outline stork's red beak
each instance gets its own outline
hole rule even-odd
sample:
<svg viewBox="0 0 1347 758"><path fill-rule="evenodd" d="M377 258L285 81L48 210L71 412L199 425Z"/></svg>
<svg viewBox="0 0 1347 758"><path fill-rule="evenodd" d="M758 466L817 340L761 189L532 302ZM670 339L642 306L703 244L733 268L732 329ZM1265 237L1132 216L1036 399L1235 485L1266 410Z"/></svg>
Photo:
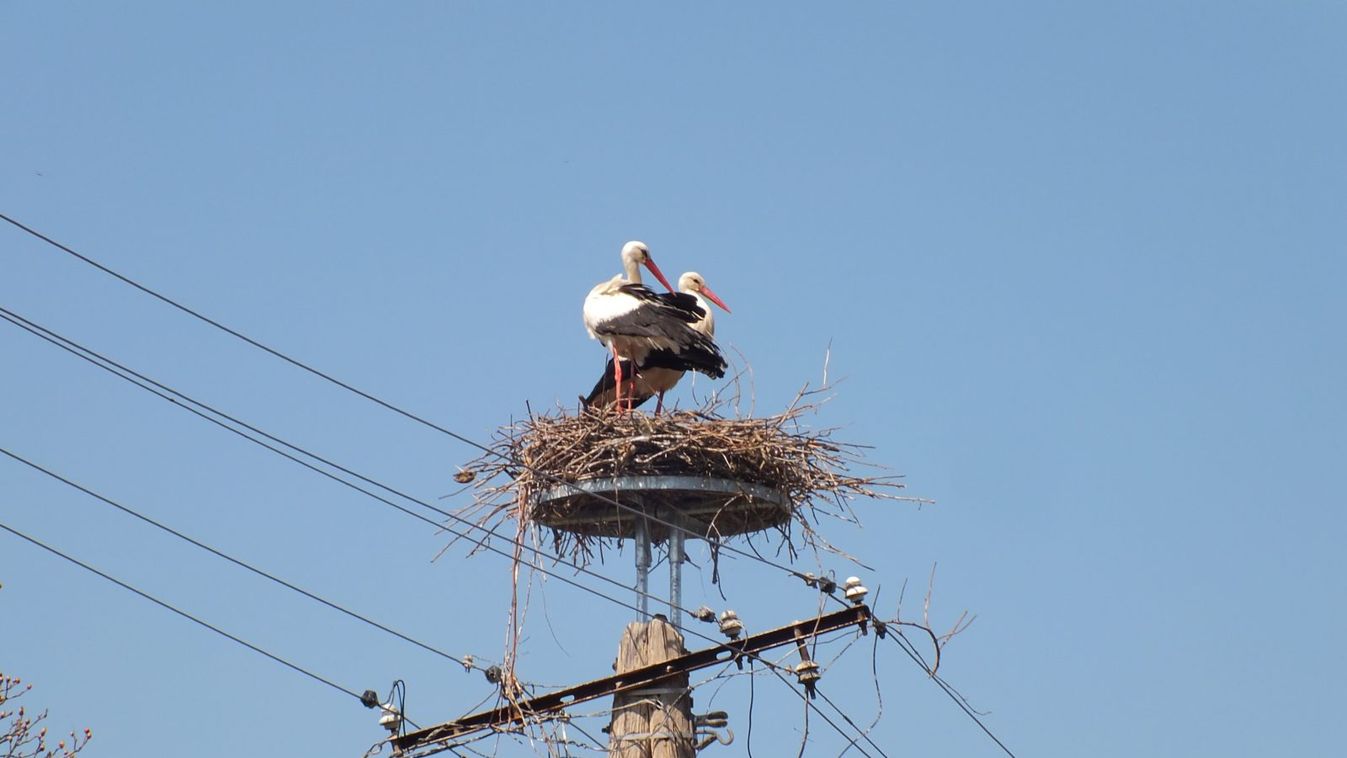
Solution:
<svg viewBox="0 0 1347 758"><path fill-rule="evenodd" d="M656 278L669 292L673 292L674 288L670 285L668 281L654 262L652 258L647 255L645 259L644 264Z"/></svg>
<svg viewBox="0 0 1347 758"><path fill-rule="evenodd" d="M710 300L722 309L728 313L731 312L730 308L708 287L703 284L700 291L706 298Z"/></svg>

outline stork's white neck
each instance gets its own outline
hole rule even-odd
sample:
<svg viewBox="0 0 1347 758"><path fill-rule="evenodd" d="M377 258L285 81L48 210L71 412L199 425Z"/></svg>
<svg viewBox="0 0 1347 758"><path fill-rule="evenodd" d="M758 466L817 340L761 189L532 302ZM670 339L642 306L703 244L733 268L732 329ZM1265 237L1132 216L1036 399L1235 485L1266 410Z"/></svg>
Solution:
<svg viewBox="0 0 1347 758"><path fill-rule="evenodd" d="M628 282L634 284L643 284L640 269L640 265L634 256L629 256L624 254L622 257L625 276Z"/></svg>

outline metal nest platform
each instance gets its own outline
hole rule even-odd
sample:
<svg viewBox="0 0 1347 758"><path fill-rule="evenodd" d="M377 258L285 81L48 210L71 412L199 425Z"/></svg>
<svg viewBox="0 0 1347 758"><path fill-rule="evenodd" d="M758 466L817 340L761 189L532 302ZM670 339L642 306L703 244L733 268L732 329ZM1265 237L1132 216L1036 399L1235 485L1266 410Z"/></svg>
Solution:
<svg viewBox="0 0 1347 758"><path fill-rule="evenodd" d="M758 484L721 478L680 475L631 475L588 479L537 491L529 503L530 519L537 524L585 537L634 538L643 525L654 542L667 541L671 522L702 538L716 539L785 526L790 521L793 511L789 497L779 491ZM648 516L655 520L642 519L641 514Z"/></svg>

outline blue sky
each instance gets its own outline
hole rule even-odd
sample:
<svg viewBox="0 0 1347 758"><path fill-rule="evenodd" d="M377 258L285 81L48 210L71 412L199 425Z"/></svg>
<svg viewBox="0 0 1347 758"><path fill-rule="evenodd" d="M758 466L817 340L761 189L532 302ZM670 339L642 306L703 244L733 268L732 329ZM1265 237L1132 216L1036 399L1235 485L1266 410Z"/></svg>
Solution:
<svg viewBox="0 0 1347 758"><path fill-rule="evenodd" d="M568 404L592 384L603 355L579 322L587 289L616 272L622 242L642 238L669 276L696 268L735 311L718 319L718 339L752 368L757 410L775 412L824 365L844 381L814 423L862 444L936 506L859 502L864 530L831 524L828 536L873 567L861 572L887 616L904 580L919 588L938 561L932 620L947 626L966 608L978 621L948 648L943 671L1019 756L1335 753L1343 691L1347 521L1338 484L1347 443L1344 286L1347 282L1347 10L1339 3L876 3L663 9L649 4L235 3L228 7L136 2L108 6L10 2L0 9L0 62L7 98L0 126L0 210L213 317L477 441L532 407ZM509 597L508 562L455 547L435 562L445 536L247 444L0 323L0 445L296 583L450 652L500 659ZM0 668L32 680L56 727L92 726L91 756L159 752L358 755L380 735L373 716L348 699L3 534L0 538ZM428 500L454 490L449 475L475 451L333 388L172 310L6 225L0 229L0 304L286 438ZM459 715L490 692L481 677L284 592L20 466L0 460L4 521L355 691L407 680L410 716L423 724ZM559 685L605 675L628 611L553 581L534 594L520 675ZM889 754L997 755L1000 751L894 647L878 648L884 715L873 737ZM726 600L694 569L687 603L735 608L758 631L811 614L809 590L750 561L724 565ZM785 755L799 746L800 703L778 680L761 679L754 690L754 754ZM862 724L877 713L868 638L826 671L822 686ZM717 754L745 755L748 685L740 678L696 700L729 711L738 740ZM836 755L844 743L813 718L808 755ZM601 569L629 581L626 552Z"/></svg>

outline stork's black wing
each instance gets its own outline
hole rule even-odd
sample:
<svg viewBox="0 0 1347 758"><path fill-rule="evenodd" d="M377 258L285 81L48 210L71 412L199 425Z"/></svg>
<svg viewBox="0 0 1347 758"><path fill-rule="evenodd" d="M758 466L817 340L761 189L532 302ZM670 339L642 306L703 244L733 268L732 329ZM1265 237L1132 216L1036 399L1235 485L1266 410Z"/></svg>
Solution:
<svg viewBox="0 0 1347 758"><path fill-rule="evenodd" d="M679 351L708 339L690 326L701 318L695 313L675 306L655 296L651 299L643 299L637 307L615 316L606 319L591 328L600 337L616 336L654 339L676 346Z"/></svg>
<svg viewBox="0 0 1347 758"><path fill-rule="evenodd" d="M716 379L722 378L728 365L713 341L698 333L704 339L700 340L677 352L663 349L651 350L641 364L640 369L661 368L685 371L694 370Z"/></svg>
<svg viewBox="0 0 1347 758"><path fill-rule="evenodd" d="M694 323L706 317L707 313L697 298L691 294L680 292L657 293L656 297L668 305L692 316L690 323Z"/></svg>

